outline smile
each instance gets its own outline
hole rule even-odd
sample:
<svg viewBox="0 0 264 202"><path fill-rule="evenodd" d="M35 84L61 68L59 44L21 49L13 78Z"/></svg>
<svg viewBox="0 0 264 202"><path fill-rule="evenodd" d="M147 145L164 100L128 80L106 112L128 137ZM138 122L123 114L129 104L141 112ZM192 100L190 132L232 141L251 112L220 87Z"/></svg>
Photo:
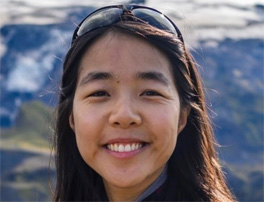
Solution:
<svg viewBox="0 0 264 202"><path fill-rule="evenodd" d="M145 145L142 143L130 143L128 144L116 143L114 144L107 144L106 147L108 149L111 151L118 152L130 152L135 151L140 149Z"/></svg>

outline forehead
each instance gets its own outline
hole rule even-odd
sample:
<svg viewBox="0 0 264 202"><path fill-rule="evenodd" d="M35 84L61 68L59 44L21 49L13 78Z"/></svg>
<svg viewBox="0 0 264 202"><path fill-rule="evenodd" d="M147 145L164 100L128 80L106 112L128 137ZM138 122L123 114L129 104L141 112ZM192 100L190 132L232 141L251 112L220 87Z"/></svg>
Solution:
<svg viewBox="0 0 264 202"><path fill-rule="evenodd" d="M80 67L80 77L84 74L90 71L107 71L116 74L129 76L139 71L156 71L160 72L164 74L172 79L171 68L171 64L169 60L165 54L153 45L144 39L134 35L113 31L109 31L95 42L91 45L85 53L81 60Z"/></svg>

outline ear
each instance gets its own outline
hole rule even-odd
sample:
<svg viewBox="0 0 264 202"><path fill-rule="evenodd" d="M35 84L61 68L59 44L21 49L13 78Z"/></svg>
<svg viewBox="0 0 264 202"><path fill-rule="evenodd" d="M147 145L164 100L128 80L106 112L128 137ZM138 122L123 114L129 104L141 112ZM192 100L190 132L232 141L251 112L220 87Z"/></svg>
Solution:
<svg viewBox="0 0 264 202"><path fill-rule="evenodd" d="M178 125L178 134L183 130L187 123L188 117L190 113L191 108L189 107L191 106L189 106L182 108L182 109L180 113L180 117Z"/></svg>
<svg viewBox="0 0 264 202"><path fill-rule="evenodd" d="M72 130L75 132L75 126L73 114L71 113L69 117L69 124Z"/></svg>

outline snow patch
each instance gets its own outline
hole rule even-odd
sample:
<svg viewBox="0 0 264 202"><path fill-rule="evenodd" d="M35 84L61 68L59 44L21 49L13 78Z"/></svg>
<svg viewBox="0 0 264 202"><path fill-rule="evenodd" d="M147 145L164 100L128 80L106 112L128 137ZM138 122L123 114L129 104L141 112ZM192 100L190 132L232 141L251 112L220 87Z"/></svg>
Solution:
<svg viewBox="0 0 264 202"><path fill-rule="evenodd" d="M8 75L6 82L6 87L7 91L26 92L35 92L41 89L47 79L49 72L51 72L53 68L55 60L59 59L53 54L55 53L60 55L65 52L68 47L66 47L62 39L62 33L58 30L52 30L50 33L50 40L41 46L38 51L30 51L23 53L18 54L15 61L15 66L12 70Z"/></svg>

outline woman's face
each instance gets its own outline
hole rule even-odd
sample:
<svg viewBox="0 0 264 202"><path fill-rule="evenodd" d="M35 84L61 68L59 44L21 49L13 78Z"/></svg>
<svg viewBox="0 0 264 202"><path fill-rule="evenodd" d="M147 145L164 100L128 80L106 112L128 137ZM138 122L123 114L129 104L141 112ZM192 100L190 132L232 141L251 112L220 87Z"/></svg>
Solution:
<svg viewBox="0 0 264 202"><path fill-rule="evenodd" d="M179 98L170 69L170 63L166 56L156 48L142 39L125 34L111 31L106 34L92 45L84 55L81 61L79 75L73 105L73 111L69 119L70 125L75 132L78 148L82 157L87 164L102 176L106 188L129 188L136 187L143 190L151 184L160 174L174 150L179 132L185 127L188 111L180 108Z"/></svg>

